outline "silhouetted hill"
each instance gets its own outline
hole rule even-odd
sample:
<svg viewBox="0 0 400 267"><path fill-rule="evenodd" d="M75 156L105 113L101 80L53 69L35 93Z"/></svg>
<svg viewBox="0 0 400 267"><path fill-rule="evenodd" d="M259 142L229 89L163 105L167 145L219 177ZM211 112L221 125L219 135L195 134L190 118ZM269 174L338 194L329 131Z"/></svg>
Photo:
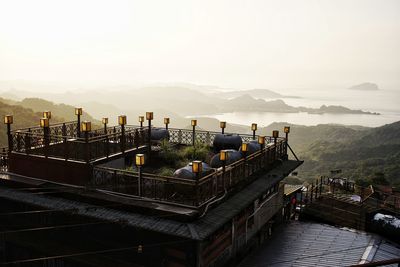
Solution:
<svg viewBox="0 0 400 267"><path fill-rule="evenodd" d="M349 88L351 90L370 91L374 91L379 90L379 88L377 84L373 83L369 83L365 82L367 83L363 83L356 85L355 85Z"/></svg>
<svg viewBox="0 0 400 267"><path fill-rule="evenodd" d="M5 115L13 115L14 119L14 123L12 125L12 129L25 128L25 127L38 126L39 122L42 117L42 112L35 112L31 109L23 107L19 105L10 105L0 101L0 115L2 120ZM7 144L6 127L2 122L0 130L0 146L6 146ZM54 117L56 118L52 118L52 122L61 122L60 118Z"/></svg>
<svg viewBox="0 0 400 267"><path fill-rule="evenodd" d="M29 108L36 112L42 112L48 110L52 111L52 116L58 117L63 119L67 121L71 121L76 120L75 107L69 105L61 104L56 104L50 101L38 98L26 98L21 101L14 104L27 108ZM96 120L86 112L84 110L83 113L82 120L86 120L96 122Z"/></svg>
<svg viewBox="0 0 400 267"><path fill-rule="evenodd" d="M14 121L11 129L25 128L27 127L38 126L40 119L43 115L43 111L50 110L52 113L51 123L56 123L76 120L74 107L63 104L55 104L46 100L35 98L27 98L20 102L1 98L0 101L0 113L1 119L8 114L13 115ZM4 124L0 129L0 146L7 146L6 128ZM92 121L94 127L100 123L84 111L82 119Z"/></svg>
<svg viewBox="0 0 400 267"><path fill-rule="evenodd" d="M246 112L250 111L265 112L290 113L297 112L305 112L315 114L322 114L326 113L339 114L367 114L380 115L377 113L366 112L361 110L354 110L341 106L329 106L323 105L319 108L294 107L286 104L283 100L278 99L278 100L267 101L263 99L256 99L249 95L250 94L246 94L227 101L220 104L220 110L224 112L232 112L241 111Z"/></svg>

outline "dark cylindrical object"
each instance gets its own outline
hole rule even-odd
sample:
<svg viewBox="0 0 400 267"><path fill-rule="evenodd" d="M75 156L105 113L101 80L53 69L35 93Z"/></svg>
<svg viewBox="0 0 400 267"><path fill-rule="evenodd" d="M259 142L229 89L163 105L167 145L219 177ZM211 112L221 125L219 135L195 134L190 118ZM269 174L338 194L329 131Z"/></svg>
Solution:
<svg viewBox="0 0 400 267"><path fill-rule="evenodd" d="M226 150L228 154L227 160L225 162L226 165L229 165L241 159L242 157L241 153L239 151L231 149L227 149L229 150ZM219 155L220 157L219 153L218 153L211 158L210 165L213 168L218 168L223 167L223 161L220 160Z"/></svg>
<svg viewBox="0 0 400 267"><path fill-rule="evenodd" d="M186 166L176 170L173 175L175 177L190 179L196 179L196 174L192 172L192 167L190 164L186 165ZM209 165L203 162L202 163L202 171L200 175L201 177L206 175L212 172L213 170Z"/></svg>
<svg viewBox="0 0 400 267"><path fill-rule="evenodd" d="M237 135L227 134L216 134L213 143L214 152L218 152L221 150L228 149L232 149L237 150L241 147L242 143L242 141L241 137Z"/></svg>

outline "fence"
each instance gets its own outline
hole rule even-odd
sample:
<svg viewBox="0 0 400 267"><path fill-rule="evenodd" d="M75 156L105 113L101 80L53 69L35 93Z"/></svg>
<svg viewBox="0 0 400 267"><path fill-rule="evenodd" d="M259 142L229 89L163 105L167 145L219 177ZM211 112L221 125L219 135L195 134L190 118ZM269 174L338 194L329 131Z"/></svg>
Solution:
<svg viewBox="0 0 400 267"><path fill-rule="evenodd" d="M71 132L66 131L66 127L62 127L61 133L58 132L60 128L49 128L50 132L49 134L27 131L16 131L11 133L12 143L11 150L15 152L30 155L38 155L48 157L61 158L67 160L71 160L88 162L92 162L98 159L110 156L111 155L142 146L147 142L148 130L145 128L138 128L130 127L123 132L121 131L121 127L113 127L107 130L107 134L98 130L88 133L87 138L79 137Z"/></svg>
<svg viewBox="0 0 400 267"><path fill-rule="evenodd" d="M97 166L94 169L93 177L88 186L92 188L107 190L139 197L149 198L165 202L177 203L192 207L199 207L205 205L217 197L234 190L238 190L243 186L254 180L257 172L267 170L273 168L276 160L286 158L285 147L286 141L282 139L275 144L270 144L261 150L237 161L225 167L216 169L211 173L197 179L191 179L163 176L146 173L140 174L136 172Z"/></svg>

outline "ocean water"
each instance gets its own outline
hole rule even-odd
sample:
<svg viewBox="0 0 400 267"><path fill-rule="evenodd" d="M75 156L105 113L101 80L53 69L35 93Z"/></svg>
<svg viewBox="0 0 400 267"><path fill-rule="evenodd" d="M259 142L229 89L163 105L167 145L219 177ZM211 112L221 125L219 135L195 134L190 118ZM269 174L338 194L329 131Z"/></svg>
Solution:
<svg viewBox="0 0 400 267"><path fill-rule="evenodd" d="M299 106L318 108L322 105L339 105L354 109L379 113L382 115L352 114L319 114L297 113L281 113L259 112L237 112L207 115L207 116L231 123L248 125L255 122L262 126L266 126L274 122L284 122L303 125L332 124L357 125L371 127L376 127L395 122L400 120L400 91L388 90L370 91L336 90L301 90L296 90L281 92L281 94L299 96L302 98L280 98L289 105L298 107ZM264 99L268 101L272 99Z"/></svg>

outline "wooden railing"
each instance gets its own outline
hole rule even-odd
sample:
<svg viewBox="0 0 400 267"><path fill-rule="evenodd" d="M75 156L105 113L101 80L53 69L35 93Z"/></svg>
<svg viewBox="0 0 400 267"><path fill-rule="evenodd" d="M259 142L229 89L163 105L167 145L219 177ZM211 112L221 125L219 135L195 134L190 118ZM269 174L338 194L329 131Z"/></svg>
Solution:
<svg viewBox="0 0 400 267"><path fill-rule="evenodd" d="M88 183L88 187L100 190L108 190L113 192L127 194L133 196L145 198L149 198L163 202L176 203L187 206L194 207L201 207L221 195L240 188L254 180L258 171L271 169L277 160L285 159L285 147L286 141L281 138L276 145L272 143L265 146L265 148L235 162L223 168L214 169L213 172L198 179L193 179L181 178L144 173L139 177L138 172L95 166L92 180Z"/></svg>

